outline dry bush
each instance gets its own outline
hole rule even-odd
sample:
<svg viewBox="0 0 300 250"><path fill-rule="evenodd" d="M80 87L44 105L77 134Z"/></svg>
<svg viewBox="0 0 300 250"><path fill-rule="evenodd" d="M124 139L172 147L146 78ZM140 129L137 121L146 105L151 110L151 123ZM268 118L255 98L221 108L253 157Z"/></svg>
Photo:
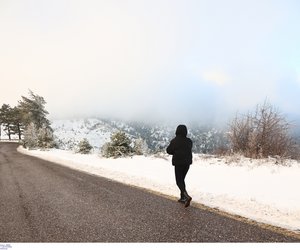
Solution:
<svg viewBox="0 0 300 250"><path fill-rule="evenodd" d="M230 129L229 138L233 152L240 152L247 157L256 158L264 158L270 156L278 156L286 158L292 157L295 147L295 143L289 132L290 132L291 124L287 122L285 118L281 115L279 111L266 101L262 105L258 105L253 113L249 113L246 115L239 116L237 115L230 125Z"/></svg>

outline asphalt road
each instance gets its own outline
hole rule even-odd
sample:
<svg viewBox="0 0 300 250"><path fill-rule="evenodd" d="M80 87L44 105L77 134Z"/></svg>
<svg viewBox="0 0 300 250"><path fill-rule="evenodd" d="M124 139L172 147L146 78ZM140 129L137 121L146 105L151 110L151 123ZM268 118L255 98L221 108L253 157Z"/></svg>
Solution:
<svg viewBox="0 0 300 250"><path fill-rule="evenodd" d="M103 178L94 176L73 170L56 164L18 153L16 149L18 145L13 143L0 143L0 242L300 242L298 239L230 218L222 216L216 213L194 207L185 208L176 201L159 196L146 191L128 186Z"/></svg>

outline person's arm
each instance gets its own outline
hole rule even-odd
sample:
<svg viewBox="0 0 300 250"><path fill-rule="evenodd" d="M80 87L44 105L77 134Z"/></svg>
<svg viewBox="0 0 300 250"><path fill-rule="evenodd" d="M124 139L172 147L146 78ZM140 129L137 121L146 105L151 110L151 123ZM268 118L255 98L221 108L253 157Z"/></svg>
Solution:
<svg viewBox="0 0 300 250"><path fill-rule="evenodd" d="M168 154L173 155L174 153L174 144L173 140L172 140L166 150Z"/></svg>

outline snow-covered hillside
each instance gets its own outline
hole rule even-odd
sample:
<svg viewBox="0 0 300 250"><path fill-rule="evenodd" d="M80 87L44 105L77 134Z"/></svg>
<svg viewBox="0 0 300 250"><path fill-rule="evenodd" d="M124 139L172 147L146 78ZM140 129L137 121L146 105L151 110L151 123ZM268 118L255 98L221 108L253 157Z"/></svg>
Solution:
<svg viewBox="0 0 300 250"><path fill-rule="evenodd" d="M56 140L60 149L74 149L82 139L86 138L95 149L100 148L105 142L109 141L111 133L115 131L115 129L105 122L98 119L80 119L76 120L54 120L51 125L53 129Z"/></svg>
<svg viewBox="0 0 300 250"><path fill-rule="evenodd" d="M173 126L161 124L152 125L135 122L127 122L97 118L91 118L87 119L59 120L53 120L51 125L54 130L54 134L57 142L60 149L64 149L73 150L82 139L86 138L94 148L94 152L99 150L103 145L105 143L109 141L111 134L119 130L123 131L132 139L142 139L147 145L151 152L164 151L170 140L170 139L174 137L176 126ZM194 141L193 151L197 153L211 153L216 149L223 146L225 142L223 133L213 128L206 128L193 126L188 128L189 132L188 136Z"/></svg>
<svg viewBox="0 0 300 250"><path fill-rule="evenodd" d="M160 148L164 148L175 132L170 130L170 128L163 126L155 126L151 127L140 123L127 123L120 121L102 119L92 118L87 119L61 120L52 120L52 126L56 140L60 149L74 149L81 140L85 138L88 139L89 143L93 146L95 151L99 150L103 145L105 143L109 141L111 134L117 131L123 131L132 139L142 138L148 145L148 147L154 150Z"/></svg>

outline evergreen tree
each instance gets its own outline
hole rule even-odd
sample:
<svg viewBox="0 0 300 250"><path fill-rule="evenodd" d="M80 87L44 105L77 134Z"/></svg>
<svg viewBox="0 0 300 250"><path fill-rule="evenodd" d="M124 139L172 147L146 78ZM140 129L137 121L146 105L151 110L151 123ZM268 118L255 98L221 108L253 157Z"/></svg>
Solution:
<svg viewBox="0 0 300 250"><path fill-rule="evenodd" d="M23 123L24 123L26 129L30 123L34 123L37 129L39 129L43 127L49 127L50 129L50 122L46 117L49 113L45 110L45 106L46 102L43 97L40 96L35 94L30 90L29 93L29 98L22 96L22 100L19 103L18 107L21 113Z"/></svg>
<svg viewBox="0 0 300 250"><path fill-rule="evenodd" d="M7 104L3 104L0 110L0 123L2 124L3 128L7 135L9 139L10 141L11 139L11 135L14 133L11 130L13 122L12 112L12 108Z"/></svg>
<svg viewBox="0 0 300 250"><path fill-rule="evenodd" d="M124 132L120 131L117 132L111 135L111 141L105 144L104 145L102 148L102 153L104 157L111 157L115 158L127 156L132 154L133 153L133 149L131 145L131 143L132 143L130 139Z"/></svg>
<svg viewBox="0 0 300 250"><path fill-rule="evenodd" d="M25 128L24 135L24 145L30 147L28 148L33 148L38 147L45 148L54 147L54 142L53 131L50 125L50 121L47 119L48 111L46 111L45 106L46 102L43 97L35 94L30 90L29 93L29 98L22 96L22 100L20 101L18 107L20 114L20 116Z"/></svg>
<svg viewBox="0 0 300 250"><path fill-rule="evenodd" d="M43 127L38 129L37 134L37 146L40 148L46 149L49 148L53 148L55 145L54 141L54 137L52 129L48 127L44 126Z"/></svg>
<svg viewBox="0 0 300 250"><path fill-rule="evenodd" d="M24 127L23 128L21 113L18 107L15 107L11 109L12 120L12 124L11 129L12 134L16 134L18 135L18 139L20 140L22 139L22 135Z"/></svg>
<svg viewBox="0 0 300 250"><path fill-rule="evenodd" d="M19 140L21 140L22 135L23 127L21 120L20 110L16 107L12 108L7 104L3 104L1 108L0 109L0 123L3 127L10 140L12 135L18 135ZM1 133L0 131L0 135L1 137Z"/></svg>
<svg viewBox="0 0 300 250"><path fill-rule="evenodd" d="M89 154L93 148L90 144L88 140L85 138L79 142L78 147L77 153L85 154Z"/></svg>

